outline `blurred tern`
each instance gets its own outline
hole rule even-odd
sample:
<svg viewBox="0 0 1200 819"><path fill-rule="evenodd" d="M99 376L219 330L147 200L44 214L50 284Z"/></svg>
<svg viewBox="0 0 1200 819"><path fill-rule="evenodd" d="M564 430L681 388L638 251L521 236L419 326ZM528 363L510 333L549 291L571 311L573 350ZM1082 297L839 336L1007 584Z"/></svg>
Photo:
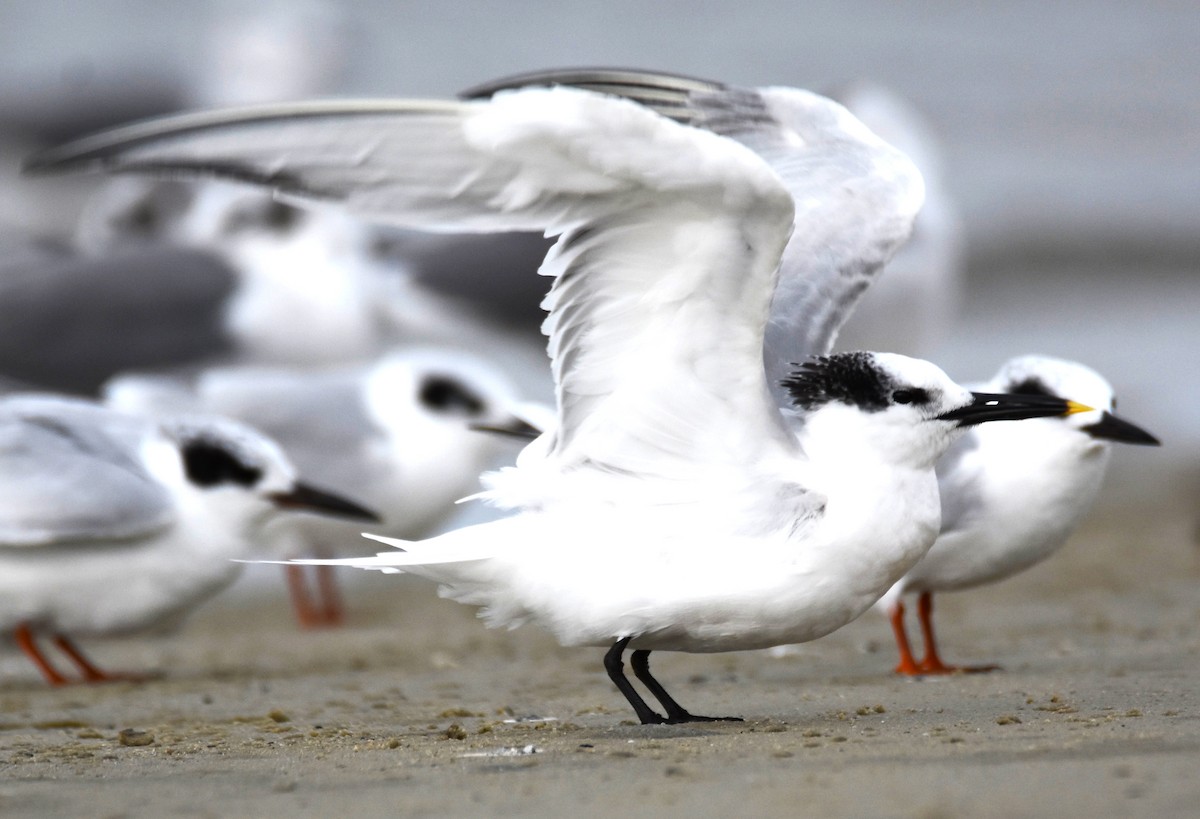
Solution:
<svg viewBox="0 0 1200 819"><path fill-rule="evenodd" d="M220 258L235 274L235 284L225 301L218 322L241 361L294 366L316 366L371 359L397 343L414 341L463 343L480 334L472 315L450 300L419 285L377 228L338 210L302 210L247 186L215 181L192 183L158 180L116 179L93 196L80 219L76 239L79 249L93 256L150 247L176 246L206 251Z"/></svg>
<svg viewBox="0 0 1200 819"><path fill-rule="evenodd" d="M264 554L253 540L267 522L284 510L302 510L370 521L376 518L363 507L299 481L292 466L276 444L238 422L202 416L182 416L155 422L79 400L37 395L17 395L0 400L0 624L53 686L70 682L39 649L35 637L45 633L77 665L87 683L118 678L94 666L72 643L73 636L126 633L176 622L192 608L234 580L241 566L230 560Z"/></svg>
<svg viewBox="0 0 1200 819"><path fill-rule="evenodd" d="M411 348L394 352L369 365L314 371L256 367L210 368L190 382L169 376L121 376L105 385L105 402L116 409L157 415L190 411L227 415L251 425L276 441L304 474L320 474L327 484L360 500L380 514L380 532L410 539L428 534L455 510L454 502L479 488L478 476L505 450L506 441L474 430L475 426L517 434L525 427L514 389L496 368L477 356L443 349ZM267 552L281 558L330 557L354 543L361 526L310 516L292 516L273 522L266 530ZM341 623L344 615L329 568L318 573L319 605L311 601L300 566L288 566L288 579L299 622L307 627Z"/></svg>
<svg viewBox="0 0 1200 819"><path fill-rule="evenodd" d="M684 710L649 672L651 650L707 652L760 648L821 637L862 613L930 547L940 522L934 462L967 424L1077 412L1080 406L1045 396L973 395L928 362L887 354L843 354L792 364L825 347L869 278L907 236L923 195L917 169L834 102L796 88L742 89L673 77L654 77L686 104L736 111L723 122L738 140L679 123L628 100L565 87L506 91L484 101L335 102L186 116L110 131L37 156L28 166L223 175L274 187L280 197L342 203L352 211L409 226L478 231L543 229L559 238L540 271L556 279L545 303L558 409L557 426L525 449L515 467L493 478L492 500L519 508L519 515L420 541L390 541L404 550L326 562L431 577L454 599L482 607L493 626L538 622L565 644L609 646L604 667L644 724L706 720ZM650 708L624 675L622 656L631 647L634 673L666 709L665 716Z"/></svg>
<svg viewBox="0 0 1200 819"><path fill-rule="evenodd" d="M979 427L957 442L937 464L942 510L942 529L930 551L878 601L877 607L890 618L900 655L896 673L914 675L993 670L998 666L964 667L945 665L938 654L932 622L932 594L971 588L1006 579L1048 558L1062 546L1096 500L1109 458L1111 442L1157 446L1158 440L1140 428L1115 416L1113 388L1097 372L1079 363L1032 355L1010 359L982 389L1024 394L1062 397L1085 402L1096 409L1062 418L1045 418L1017 424ZM904 623L903 595L918 593L918 612L926 654L920 662L913 658Z"/></svg>

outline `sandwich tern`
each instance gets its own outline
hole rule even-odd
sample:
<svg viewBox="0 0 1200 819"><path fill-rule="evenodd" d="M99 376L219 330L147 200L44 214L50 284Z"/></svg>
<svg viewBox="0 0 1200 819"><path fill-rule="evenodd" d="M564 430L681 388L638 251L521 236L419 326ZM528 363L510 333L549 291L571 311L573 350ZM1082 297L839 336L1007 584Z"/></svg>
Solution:
<svg viewBox="0 0 1200 819"><path fill-rule="evenodd" d="M1056 397L971 394L930 363L891 354L854 353L804 360L825 347L870 278L906 238L923 196L919 171L835 102L796 88L743 89L663 77L695 111L710 102L708 127L736 137L684 125L632 101L567 87L515 90L472 101L339 101L190 115L118 129L37 155L26 166L33 170L80 168L223 176L272 187L280 198L340 203L353 212L413 227L484 231L541 229L559 237L540 271L554 278L545 326L556 385L557 424L524 450L516 466L494 476L490 497L520 513L375 555L326 562L429 576L453 599L479 606L492 626L538 622L566 645L606 645L605 669L644 723L704 720L680 707L649 672L652 650L707 652L757 648L818 638L861 614L929 548L940 522L934 462L967 425L1080 411L1080 406ZM633 670L667 712L652 710L624 675L622 655L633 648Z"/></svg>
<svg viewBox="0 0 1200 819"><path fill-rule="evenodd" d="M1043 356L1029 355L1009 359L981 390L1068 397L1096 409L1060 418L1037 419L1010 425L992 425L976 428L954 444L936 465L942 509L941 533L927 554L879 600L876 606L890 618L900 657L895 672L908 675L994 670L997 666L960 667L945 664L938 653L932 621L933 593L968 589L1006 579L1042 561L1058 551L1095 502L1108 462L1112 442L1157 446L1157 438L1115 415L1114 389L1096 371L1079 363ZM918 615L926 652L920 661L914 659L905 627L903 596L918 594Z"/></svg>
<svg viewBox="0 0 1200 819"><path fill-rule="evenodd" d="M71 641L74 636L121 634L174 622L236 578L240 567L232 559L264 554L254 542L262 527L283 510L308 511L372 522L376 516L361 506L300 481L287 458L275 443L244 425L230 420L196 415L154 421L105 408L86 400L34 394L5 396L0 402L0 625L53 686L70 682L41 651L35 638L46 634L78 667L84 681L98 682L117 678L90 662Z"/></svg>

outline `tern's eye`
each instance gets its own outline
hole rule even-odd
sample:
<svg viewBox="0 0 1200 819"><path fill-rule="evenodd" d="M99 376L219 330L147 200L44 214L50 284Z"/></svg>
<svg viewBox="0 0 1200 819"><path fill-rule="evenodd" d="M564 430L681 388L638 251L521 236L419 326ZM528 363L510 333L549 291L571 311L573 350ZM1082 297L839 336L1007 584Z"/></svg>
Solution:
<svg viewBox="0 0 1200 819"><path fill-rule="evenodd" d="M929 395L925 390L916 388L910 389L902 389L894 391L892 395L892 400L897 404L923 404L929 402Z"/></svg>
<svg viewBox="0 0 1200 819"><path fill-rule="evenodd" d="M423 381L420 392L420 402L426 406L438 411L454 411L471 415L477 415L483 412L486 406L483 399L458 381L447 376L430 376Z"/></svg>

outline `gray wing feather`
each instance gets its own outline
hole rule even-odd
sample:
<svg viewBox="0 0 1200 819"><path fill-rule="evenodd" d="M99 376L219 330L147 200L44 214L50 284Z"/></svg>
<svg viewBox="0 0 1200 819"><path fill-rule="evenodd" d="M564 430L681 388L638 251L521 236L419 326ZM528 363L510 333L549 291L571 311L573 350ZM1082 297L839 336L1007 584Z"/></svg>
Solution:
<svg viewBox="0 0 1200 819"><path fill-rule="evenodd" d="M483 166L460 127L467 112L464 103L402 100L336 100L179 115L118 128L38 153L25 160L27 174L85 170L146 173L169 179L219 178L270 187L282 200L341 203L352 212L380 221L432 230L541 230L579 197L572 192L546 193L537 210L504 208L511 194L509 186L521 170L519 163L500 161ZM465 208L456 195L467 192L476 204Z"/></svg>
<svg viewBox="0 0 1200 819"><path fill-rule="evenodd" d="M96 423L114 414L86 407L62 409L56 401L37 402L13 398L0 411L0 498L0 547L35 547L65 542L116 541L145 536L168 528L176 517L170 494L143 467L132 447L154 429L139 422L121 419L105 428Z"/></svg>
<svg viewBox="0 0 1200 819"><path fill-rule="evenodd" d="M692 108L689 97L693 92L718 91L727 88L722 84L681 75L659 74L623 69L596 69L582 68L531 72L511 76L475 86L459 94L462 99L487 99L502 91L541 86L564 85L630 99L678 122L688 124L705 116L705 112Z"/></svg>

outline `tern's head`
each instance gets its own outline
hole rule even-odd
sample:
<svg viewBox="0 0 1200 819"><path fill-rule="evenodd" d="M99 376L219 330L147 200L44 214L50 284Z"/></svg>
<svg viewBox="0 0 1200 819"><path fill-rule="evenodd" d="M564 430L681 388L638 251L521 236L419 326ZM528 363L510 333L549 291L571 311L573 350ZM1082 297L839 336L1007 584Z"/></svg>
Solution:
<svg viewBox="0 0 1200 819"><path fill-rule="evenodd" d="M928 362L895 354L855 352L813 358L799 367L783 383L796 406L805 412L806 441L816 436L830 443L859 441L893 463L919 467L931 467L964 428L985 422L1062 415L1078 410L1080 406L1056 397L973 393L951 380L941 369Z"/></svg>
<svg viewBox="0 0 1200 819"><path fill-rule="evenodd" d="M373 367L365 383L364 399L370 415L378 426L387 430L404 461L416 469L427 459L431 469L454 467L446 458L471 461L474 473L483 468L496 451L497 436L481 433L478 429L508 429L520 423L516 416L518 404L516 390L498 368L477 356L454 350L431 348L408 348L389 355Z"/></svg>
<svg viewBox="0 0 1200 819"><path fill-rule="evenodd" d="M85 202L74 237L77 245L86 252L102 254L117 250L165 244L182 244L181 227L194 207L194 187L188 183L137 177L116 177L104 185Z"/></svg>
<svg viewBox="0 0 1200 819"><path fill-rule="evenodd" d="M179 416L163 420L161 427L167 440L173 445L169 463L149 457L151 468L162 474L173 474L182 503L194 502L235 529L244 531L264 522L274 512L285 510L303 511L371 522L379 521L375 514L353 502L305 483L298 478L291 462L275 442L248 426L226 418L210 416Z"/></svg>
<svg viewBox="0 0 1200 819"><path fill-rule="evenodd" d="M216 181L198 182L120 177L104 185L85 205L76 234L77 243L87 251L102 252L118 248L161 244L183 246L222 253L239 268L264 265L315 264L371 251L376 240L374 231L362 222L341 211L301 209L276 199L268 193L242 185Z"/></svg>
<svg viewBox="0 0 1200 819"><path fill-rule="evenodd" d="M1011 359L1004 364L988 386L1000 392L1067 398L1093 408L1092 411L1075 413L1053 421L1098 442L1113 441L1135 444L1156 445L1160 442L1149 433L1115 415L1116 399L1111 385L1096 371L1084 365L1071 361L1039 355L1026 355Z"/></svg>

